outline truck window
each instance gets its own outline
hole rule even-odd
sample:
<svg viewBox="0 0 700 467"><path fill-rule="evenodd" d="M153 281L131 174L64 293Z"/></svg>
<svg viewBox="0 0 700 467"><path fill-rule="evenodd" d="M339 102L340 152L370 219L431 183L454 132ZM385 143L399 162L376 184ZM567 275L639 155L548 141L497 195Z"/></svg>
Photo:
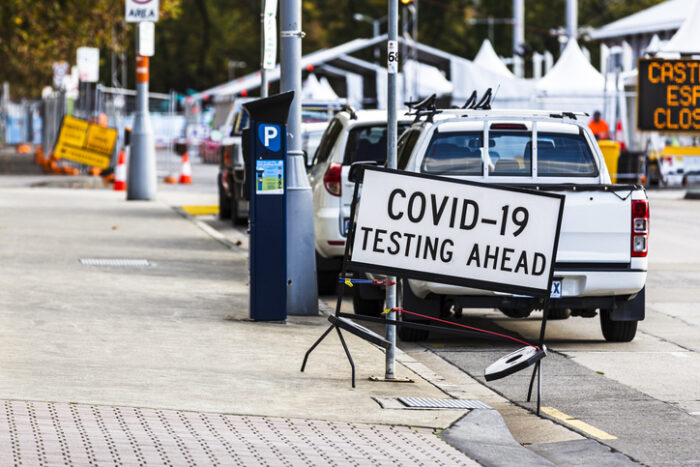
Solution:
<svg viewBox="0 0 700 467"><path fill-rule="evenodd" d="M599 174L590 148L582 135L550 133L538 133L538 149L538 176L565 177L577 176L584 177L593 177Z"/></svg>
<svg viewBox="0 0 700 467"><path fill-rule="evenodd" d="M379 165L383 165L386 161L387 147L387 134L386 124L380 124L368 126L359 126L354 128L349 132L343 164L348 165L360 161L376 161ZM406 129L407 125L398 124L398 132L399 136Z"/></svg>
<svg viewBox="0 0 700 467"><path fill-rule="evenodd" d="M325 162L328 158L335 143L342 129L342 124L336 120L332 120L325 132L323 136L320 144L314 156L314 165Z"/></svg>
<svg viewBox="0 0 700 467"><path fill-rule="evenodd" d="M491 131L489 134L489 156L491 160L491 164L489 174L496 176L530 176L532 171L531 166L532 155L531 140L531 132L522 131Z"/></svg>
<svg viewBox="0 0 700 467"><path fill-rule="evenodd" d="M459 133L438 133L431 142L421 167L421 172L439 174L444 173L470 175L482 175L482 166L481 152L483 132L461 132Z"/></svg>
<svg viewBox="0 0 700 467"><path fill-rule="evenodd" d="M420 132L416 130L412 130L404 133L400 138L397 144L397 168L404 171L407 166L414 147L420 135Z"/></svg>

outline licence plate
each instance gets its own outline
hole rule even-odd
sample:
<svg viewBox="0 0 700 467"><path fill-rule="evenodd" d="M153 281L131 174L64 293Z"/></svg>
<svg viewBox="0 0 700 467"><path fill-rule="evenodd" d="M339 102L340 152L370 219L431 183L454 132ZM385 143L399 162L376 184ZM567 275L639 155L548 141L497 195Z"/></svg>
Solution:
<svg viewBox="0 0 700 467"><path fill-rule="evenodd" d="M550 298L562 298L562 281L560 280L553 280L551 289L550 294Z"/></svg>

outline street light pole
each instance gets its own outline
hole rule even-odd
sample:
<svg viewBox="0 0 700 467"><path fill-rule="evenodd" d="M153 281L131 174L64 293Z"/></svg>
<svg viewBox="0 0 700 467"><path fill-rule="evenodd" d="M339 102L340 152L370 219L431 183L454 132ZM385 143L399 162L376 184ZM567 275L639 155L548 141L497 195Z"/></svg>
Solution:
<svg viewBox="0 0 700 467"><path fill-rule="evenodd" d="M524 43L524 0L513 0L513 55L514 73L516 77L521 78L524 76L523 69L522 47Z"/></svg>
<svg viewBox="0 0 700 467"><path fill-rule="evenodd" d="M136 55L136 74L137 104L131 136L131 149L128 166L127 187L127 200L155 200L157 183L156 176L156 160L154 140L148 105L149 83L149 56Z"/></svg>
<svg viewBox="0 0 700 467"><path fill-rule="evenodd" d="M264 60L265 50L265 4L266 0L261 0L260 28L261 34L261 50L260 57L261 77L261 81L260 96L263 98L268 97L268 85L267 70L265 66Z"/></svg>
<svg viewBox="0 0 700 467"><path fill-rule="evenodd" d="M380 24L388 19L386 15L380 18L373 18L368 16L361 13L355 13L353 17L356 21L360 21L370 23L372 24L373 34L373 39L380 35ZM375 64L379 65L380 57L380 51L379 46L374 46L374 56Z"/></svg>
<svg viewBox="0 0 700 467"><path fill-rule="evenodd" d="M291 315L316 315L318 311L318 300L316 278L315 249L312 192L305 169L302 147L301 128L301 42L303 35L301 28L301 0L285 0L280 2L280 44L281 92L294 91L294 98L289 110L286 170L287 188L286 206L287 218L287 274L288 280L287 313Z"/></svg>
<svg viewBox="0 0 700 467"><path fill-rule="evenodd" d="M398 128L397 121L397 96L396 91L398 68L398 57L391 58L392 51L398 55L398 0L388 0L388 73L387 112L387 168L396 169L397 165L396 156L397 132ZM385 375L386 380L395 379L395 371L396 325L387 325L386 330L386 338L392 345L386 350ZM397 305L397 288L395 284L386 287L386 308L393 310ZM390 311L386 317L390 320L396 320L397 315L396 311ZM389 282L396 281L396 277L388 277Z"/></svg>

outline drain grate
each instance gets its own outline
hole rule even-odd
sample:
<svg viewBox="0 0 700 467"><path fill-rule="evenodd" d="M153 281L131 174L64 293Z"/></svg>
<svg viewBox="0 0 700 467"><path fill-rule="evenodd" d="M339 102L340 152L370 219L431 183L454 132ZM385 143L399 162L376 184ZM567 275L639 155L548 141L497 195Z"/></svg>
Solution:
<svg viewBox="0 0 700 467"><path fill-rule="evenodd" d="M406 406L412 408L441 409L491 409L491 407L484 403L478 400L449 399L447 398L432 398L410 397L399 397L398 400Z"/></svg>
<svg viewBox="0 0 700 467"><path fill-rule="evenodd" d="M133 259L111 258L81 258L79 262L83 265L94 266L108 266L131 267L148 267L151 265L149 261L145 259Z"/></svg>

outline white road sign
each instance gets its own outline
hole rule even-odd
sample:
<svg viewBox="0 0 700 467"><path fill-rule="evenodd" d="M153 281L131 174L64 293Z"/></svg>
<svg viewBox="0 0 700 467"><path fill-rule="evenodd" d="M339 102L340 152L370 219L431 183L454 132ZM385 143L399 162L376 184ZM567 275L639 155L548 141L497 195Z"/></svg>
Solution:
<svg viewBox="0 0 700 467"><path fill-rule="evenodd" d="M69 64L64 61L59 61L57 62L53 62L52 68L53 70L53 84L54 88L59 89L63 87L65 77L68 75L70 68Z"/></svg>
<svg viewBox="0 0 700 467"><path fill-rule="evenodd" d="M350 264L360 270L384 272L399 276L511 293L546 296L549 292L564 203L564 196L527 190L466 182L439 177L370 168L365 171L356 217Z"/></svg>
<svg viewBox="0 0 700 467"><path fill-rule="evenodd" d="M143 56L149 57L154 55L154 45L155 39L154 26L154 22L141 22L138 24L137 45L137 54Z"/></svg>
<svg viewBox="0 0 700 467"><path fill-rule="evenodd" d="M125 9L125 22L157 22L159 15L159 0L126 0Z"/></svg>
<svg viewBox="0 0 700 467"><path fill-rule="evenodd" d="M263 62L262 64L264 69L272 69L275 67L277 51L277 29L276 24L277 4L277 0L266 0L263 19L263 27L264 41Z"/></svg>
<svg viewBox="0 0 700 467"><path fill-rule="evenodd" d="M77 50L77 63L79 78L80 81L85 82L97 82L99 79L99 49L90 47L79 47Z"/></svg>

